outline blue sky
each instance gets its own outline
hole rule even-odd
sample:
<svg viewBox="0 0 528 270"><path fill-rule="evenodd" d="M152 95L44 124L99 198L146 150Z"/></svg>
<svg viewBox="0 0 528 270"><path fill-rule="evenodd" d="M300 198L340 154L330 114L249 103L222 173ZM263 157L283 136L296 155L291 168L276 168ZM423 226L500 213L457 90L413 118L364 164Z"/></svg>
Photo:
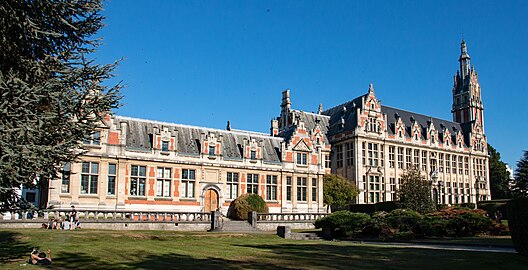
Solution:
<svg viewBox="0 0 528 270"><path fill-rule="evenodd" d="M526 107L528 99L528 58L527 1L167 1L137 1L111 0L105 5L106 27L99 33L104 43L94 55L101 64L124 58L116 72L116 79L125 83L123 107L116 111L119 115L224 129L228 119L235 129L269 132L270 120L280 114L281 91L291 89L293 108L316 112L319 102L328 109L365 93L372 82L377 96L386 105L451 120L451 93L454 75L459 66L460 42L463 35L467 43L471 60L479 75L485 109L485 130L489 141L502 155L503 160L513 167L528 146L524 137L528 132Z"/></svg>

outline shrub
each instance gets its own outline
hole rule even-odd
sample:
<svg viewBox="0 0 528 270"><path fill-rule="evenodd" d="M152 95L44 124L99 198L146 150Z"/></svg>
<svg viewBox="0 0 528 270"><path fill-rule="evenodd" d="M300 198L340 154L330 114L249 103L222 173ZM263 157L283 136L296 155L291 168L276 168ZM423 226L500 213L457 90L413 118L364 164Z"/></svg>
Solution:
<svg viewBox="0 0 528 270"><path fill-rule="evenodd" d="M420 236L424 234L425 225L425 221L423 216L419 213L415 211L406 209L395 209L385 216L385 221L390 228L394 229L395 235L404 232L411 232L415 236Z"/></svg>
<svg viewBox="0 0 528 270"><path fill-rule="evenodd" d="M231 203L228 213L229 218L237 220L247 220L248 218L249 212L268 213L269 211L268 207L263 199L257 194L248 193L240 196Z"/></svg>
<svg viewBox="0 0 528 270"><path fill-rule="evenodd" d="M427 224L425 230L425 235L430 236L432 236L443 237L448 235L448 220L441 216L429 215L425 217L425 224Z"/></svg>
<svg viewBox="0 0 528 270"><path fill-rule="evenodd" d="M511 234L512 239L515 248L520 255L528 256L528 198L521 198L517 199L514 199L508 202L507 206L509 215L508 223Z"/></svg>
<svg viewBox="0 0 528 270"><path fill-rule="evenodd" d="M478 209L480 209L485 210L488 214L488 216L494 219L497 212L499 212L502 217L502 219L508 219L508 209L507 204L509 200L510 199L503 199L501 200L496 200L484 201L478 202Z"/></svg>
<svg viewBox="0 0 528 270"><path fill-rule="evenodd" d="M478 233L490 233L493 227L493 221L487 216L485 211L477 209L464 209L448 208L428 215L430 224L431 234L437 236L472 236ZM444 231L442 232L440 226L444 225Z"/></svg>
<svg viewBox="0 0 528 270"><path fill-rule="evenodd" d="M331 238L348 237L359 237L363 235L363 230L369 225L371 221L371 217L367 214L363 213L355 213L347 211L337 211L337 212L316 221L314 226L317 228L323 228L323 230L331 232Z"/></svg>

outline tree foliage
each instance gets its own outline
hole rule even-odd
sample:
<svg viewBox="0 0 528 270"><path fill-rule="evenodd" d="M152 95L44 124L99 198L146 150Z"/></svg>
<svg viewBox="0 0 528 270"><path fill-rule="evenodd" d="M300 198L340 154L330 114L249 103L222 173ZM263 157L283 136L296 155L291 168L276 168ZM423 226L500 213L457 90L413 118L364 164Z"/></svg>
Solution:
<svg viewBox="0 0 528 270"><path fill-rule="evenodd" d="M326 205L339 208L347 206L355 197L358 193L358 188L347 179L341 176L333 174L326 174L323 179L323 201Z"/></svg>
<svg viewBox="0 0 528 270"><path fill-rule="evenodd" d="M65 162L72 161L81 153L78 149L84 137L102 123L102 119L110 110L119 106L121 84L109 86L103 84L104 80L110 78L117 63L103 65L97 64L90 57L100 44L100 40L93 37L103 26L102 5L101 0L0 0L0 131L0 198L3 208L10 208L16 201L16 189L22 186L31 187L37 185L46 190L48 181L55 178Z"/></svg>
<svg viewBox="0 0 528 270"><path fill-rule="evenodd" d="M490 145L488 143L488 151L490 156L488 165L489 171L490 185L491 195L492 199L503 199L511 197L511 192L509 184L510 180L510 175L506 168L506 164L501 159L500 153Z"/></svg>
<svg viewBox="0 0 528 270"><path fill-rule="evenodd" d="M415 168L410 168L403 173L401 177L401 182L398 190L397 191L397 197L398 203L401 208L408 209L416 211L420 213L426 213L434 211L433 201L431 197L431 183L420 173L419 169Z"/></svg>
<svg viewBox="0 0 528 270"><path fill-rule="evenodd" d="M514 186L513 190L516 197L528 197L528 151L524 151L523 157L517 162L517 167L515 171L515 179Z"/></svg>

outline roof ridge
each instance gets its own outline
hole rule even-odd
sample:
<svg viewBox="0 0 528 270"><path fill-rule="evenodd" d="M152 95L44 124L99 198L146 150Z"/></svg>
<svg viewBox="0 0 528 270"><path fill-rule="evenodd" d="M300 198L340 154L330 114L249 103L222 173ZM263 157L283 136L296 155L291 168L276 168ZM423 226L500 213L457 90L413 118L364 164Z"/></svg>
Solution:
<svg viewBox="0 0 528 270"><path fill-rule="evenodd" d="M368 94L365 94L361 95L357 97L342 103L338 105L332 107L323 111L323 113L327 112L335 108L342 106L346 104L354 101L359 98L367 95Z"/></svg>
<svg viewBox="0 0 528 270"><path fill-rule="evenodd" d="M331 116L319 114L311 112L309 112L301 110L296 109L292 109L292 111L296 111L312 115L325 117L329 117Z"/></svg>
<svg viewBox="0 0 528 270"><path fill-rule="evenodd" d="M434 119L446 122L453 124L456 124L461 125L461 123L459 123L452 121L448 120L444 120L444 119L428 115L423 114L421 113L417 113L413 111L402 109L390 106L382 105L380 106L383 107L384 107L397 110L403 111L416 115L418 115L431 118Z"/></svg>

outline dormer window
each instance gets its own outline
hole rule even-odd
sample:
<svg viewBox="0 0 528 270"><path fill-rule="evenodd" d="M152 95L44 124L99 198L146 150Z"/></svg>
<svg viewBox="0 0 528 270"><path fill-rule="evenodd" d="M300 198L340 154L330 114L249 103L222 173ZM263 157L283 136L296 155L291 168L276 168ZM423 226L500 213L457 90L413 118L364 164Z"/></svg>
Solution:
<svg viewBox="0 0 528 270"><path fill-rule="evenodd" d="M418 137L418 133L415 133L414 135L414 139L416 140L420 139Z"/></svg>
<svg viewBox="0 0 528 270"><path fill-rule="evenodd" d="M374 102L371 102L371 107L370 105L372 111L373 110L375 109L375 105Z"/></svg>
<svg viewBox="0 0 528 270"><path fill-rule="evenodd" d="M162 141L162 145L161 150L163 152L168 152L169 150L169 142L167 141Z"/></svg>
<svg viewBox="0 0 528 270"><path fill-rule="evenodd" d="M83 142L83 144L88 145L99 145L101 144L100 139L100 131L95 131L91 134L86 136Z"/></svg>
<svg viewBox="0 0 528 270"><path fill-rule="evenodd" d="M305 153L297 153L297 158L296 163L300 165L307 165L307 154Z"/></svg>
<svg viewBox="0 0 528 270"><path fill-rule="evenodd" d="M399 138L403 137L402 131L400 131L402 130L398 131L398 137L401 137Z"/></svg>
<svg viewBox="0 0 528 270"><path fill-rule="evenodd" d="M256 160L257 159L256 155L256 151L255 150L251 150L250 153L250 159L252 160Z"/></svg>
<svg viewBox="0 0 528 270"><path fill-rule="evenodd" d="M215 146L209 146L209 156L214 156L215 154Z"/></svg>
<svg viewBox="0 0 528 270"><path fill-rule="evenodd" d="M370 132L377 132L377 122L375 118L369 118L368 123L367 130Z"/></svg>
<svg viewBox="0 0 528 270"><path fill-rule="evenodd" d="M435 141L435 136L433 135L431 135L431 143L433 143L434 145Z"/></svg>

